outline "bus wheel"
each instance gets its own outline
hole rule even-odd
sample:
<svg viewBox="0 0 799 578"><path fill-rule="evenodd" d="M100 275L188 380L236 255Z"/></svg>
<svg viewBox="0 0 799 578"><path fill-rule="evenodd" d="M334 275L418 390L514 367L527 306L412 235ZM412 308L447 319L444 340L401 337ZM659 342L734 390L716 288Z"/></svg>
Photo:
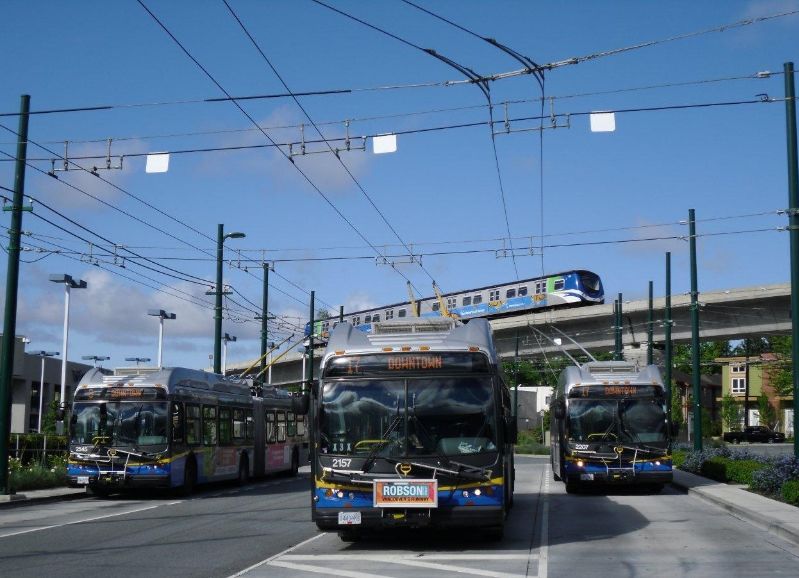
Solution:
<svg viewBox="0 0 799 578"><path fill-rule="evenodd" d="M103 498L108 496L110 492L108 489L96 484L90 484L86 486L86 493L91 496Z"/></svg>
<svg viewBox="0 0 799 578"><path fill-rule="evenodd" d="M183 496L189 496L193 493L196 482L196 464L193 458L188 458L184 470L184 478L183 483L180 489L180 494Z"/></svg>
<svg viewBox="0 0 799 578"><path fill-rule="evenodd" d="M579 492L579 486L576 482L566 481L566 492L570 494L575 494Z"/></svg>
<svg viewBox="0 0 799 578"><path fill-rule="evenodd" d="M243 454L241 457L238 478L238 485L242 486L248 484L250 479L249 472L249 467L247 455Z"/></svg>

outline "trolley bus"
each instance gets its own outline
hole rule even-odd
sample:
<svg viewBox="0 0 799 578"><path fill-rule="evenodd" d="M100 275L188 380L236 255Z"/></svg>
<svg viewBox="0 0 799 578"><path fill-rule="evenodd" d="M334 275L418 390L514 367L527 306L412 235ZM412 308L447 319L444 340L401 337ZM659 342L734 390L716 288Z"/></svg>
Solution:
<svg viewBox="0 0 799 578"><path fill-rule="evenodd" d="M189 495L197 484L234 479L244 483L251 477L284 471L296 475L300 463L306 463L308 454L307 424L302 399L273 388L266 389L260 397L252 397L250 383L198 370L179 368L124 370L111 376L96 367L85 375L76 389L70 424L70 448L68 464L68 481L71 486L85 486L90 493L102 494L129 488L177 488Z"/></svg>
<svg viewBox="0 0 799 578"><path fill-rule="evenodd" d="M565 482L567 492L572 493L584 486L600 484L643 485L657 493L672 479L671 428L667 421L665 389L658 367L650 365L640 369L635 365L621 361L588 363L563 369L554 392L551 408L551 462L554 479Z"/></svg>
<svg viewBox="0 0 799 578"><path fill-rule="evenodd" d="M511 505L514 479L513 446L516 435L508 388L501 378L489 323L479 318L466 324L450 319L415 319L376 323L368 334L347 323L338 324L331 332L312 399L312 518L321 530L337 530L343 541L355 540L365 530L388 527L457 526L481 528L494 537L502 536L505 517Z"/></svg>

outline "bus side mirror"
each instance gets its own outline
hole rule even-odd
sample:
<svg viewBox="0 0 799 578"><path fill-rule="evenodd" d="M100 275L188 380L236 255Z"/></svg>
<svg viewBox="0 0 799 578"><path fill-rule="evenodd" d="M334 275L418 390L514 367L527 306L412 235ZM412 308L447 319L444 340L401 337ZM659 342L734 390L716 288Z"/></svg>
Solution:
<svg viewBox="0 0 799 578"><path fill-rule="evenodd" d="M560 420L564 418L566 413L565 409L565 405L564 400L560 399L555 401L551 409L553 415L556 419Z"/></svg>
<svg viewBox="0 0 799 578"><path fill-rule="evenodd" d="M296 397L293 397L291 403L293 412L299 415L307 415L310 402L310 394L306 392Z"/></svg>
<svg viewBox="0 0 799 578"><path fill-rule="evenodd" d="M516 419L513 415L505 419L505 435L506 443L516 444L518 439L518 431Z"/></svg>

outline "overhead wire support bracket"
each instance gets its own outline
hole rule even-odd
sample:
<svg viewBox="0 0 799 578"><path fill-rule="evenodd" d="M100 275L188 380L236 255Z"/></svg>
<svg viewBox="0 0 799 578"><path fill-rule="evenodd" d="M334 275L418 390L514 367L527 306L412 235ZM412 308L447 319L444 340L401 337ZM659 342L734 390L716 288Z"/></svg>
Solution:
<svg viewBox="0 0 799 578"><path fill-rule="evenodd" d="M98 177L98 171L103 170L122 170L124 155L119 155L113 157L111 153L113 139L108 138L107 141L107 147L104 167L94 166L88 171ZM57 178L56 172L67 172L71 170L85 170L80 167L70 169L69 145L69 141L64 141L64 156L60 159L51 159L51 169L47 174L52 177ZM56 161L62 161L62 167L57 169L56 165ZM118 160L118 164L114 165L114 157Z"/></svg>
<svg viewBox="0 0 799 578"><path fill-rule="evenodd" d="M375 258L375 265L388 265L392 267L403 264L415 264L422 265L422 255L416 255L411 253L408 256L401 260L394 259L390 259L382 255Z"/></svg>
<svg viewBox="0 0 799 578"><path fill-rule="evenodd" d="M305 140L305 124L300 124L300 141L296 143L288 143L288 158L293 161L293 157L315 154L334 153L338 158L341 152L362 151L366 151L367 136L358 136L352 137L349 132L350 120L344 120L345 134L345 138L325 139L321 142L328 144L328 147L320 150L308 150L308 145L320 141L311 141L310 143ZM329 141L344 141L344 148L330 146ZM360 144L353 144L353 140L360 141ZM296 150L298 146L299 150Z"/></svg>

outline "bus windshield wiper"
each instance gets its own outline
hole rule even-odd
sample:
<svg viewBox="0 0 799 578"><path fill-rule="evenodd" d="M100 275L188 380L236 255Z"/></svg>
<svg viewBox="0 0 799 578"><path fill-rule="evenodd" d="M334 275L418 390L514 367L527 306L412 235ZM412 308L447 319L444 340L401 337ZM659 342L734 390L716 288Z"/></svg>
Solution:
<svg viewBox="0 0 799 578"><path fill-rule="evenodd" d="M362 468L363 473L370 471L374 463L378 453L389 441L388 437L398 426L403 421L403 417L399 414L399 407L397 407L397 413L386 431L381 435L381 439L376 443L367 456Z"/></svg>

